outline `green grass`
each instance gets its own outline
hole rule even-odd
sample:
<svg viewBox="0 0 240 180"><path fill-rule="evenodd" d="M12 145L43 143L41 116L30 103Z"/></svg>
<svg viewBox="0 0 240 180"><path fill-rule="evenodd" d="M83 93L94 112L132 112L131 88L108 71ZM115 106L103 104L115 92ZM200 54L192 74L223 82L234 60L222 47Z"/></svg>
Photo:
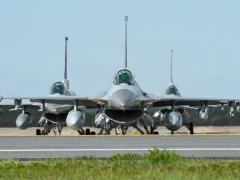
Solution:
<svg viewBox="0 0 240 180"><path fill-rule="evenodd" d="M106 180L115 179L189 179L240 179L240 161L208 160L184 160L178 155L172 152L154 150L142 156L134 154L116 155L108 159L96 159L89 157L85 157L79 160L65 159L67 160L53 160L22 163L18 161L4 161L0 162L0 179L68 179L108 179Z"/></svg>

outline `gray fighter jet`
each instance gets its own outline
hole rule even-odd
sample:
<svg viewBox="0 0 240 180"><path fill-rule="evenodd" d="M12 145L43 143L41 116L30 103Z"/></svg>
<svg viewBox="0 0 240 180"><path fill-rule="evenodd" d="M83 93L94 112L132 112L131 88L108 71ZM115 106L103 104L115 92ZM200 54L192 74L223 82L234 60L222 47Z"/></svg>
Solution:
<svg viewBox="0 0 240 180"><path fill-rule="evenodd" d="M199 117L202 119L207 120L208 118L208 108L206 107L202 108L202 110L198 107L189 107L179 106L178 108L176 105L174 111L171 106L167 106L169 107L162 107L157 111L153 114L154 120L155 120L154 127L156 129L158 125L163 124L166 128L170 130L172 134L179 129L184 125L189 129L190 133L190 134L194 134L193 124L193 120L191 119L190 115L187 111L188 108L193 108L199 110ZM161 97L166 98L181 98L182 96L176 85L173 82L173 49L171 49L170 64L170 83L166 90L165 94Z"/></svg>
<svg viewBox="0 0 240 180"><path fill-rule="evenodd" d="M68 107L66 121L67 126L75 130L79 131L83 130L85 113L81 108L83 107L90 108L94 107L98 109L95 120L97 126L101 127L101 131L105 131L108 135L113 128L121 128L124 135L129 126L133 126L143 134L145 132L138 125L142 125L147 133L154 134L157 126L156 120L153 119L149 113L149 109L154 108L159 108L161 111L161 117L164 114L165 125L173 132L181 127L184 113L180 112L187 107L192 108L199 108L201 112L206 116L208 106L220 106L222 107L226 104L232 105L230 102L234 102L236 101L225 99L192 98L182 97L174 85L172 84L168 87L167 95L160 97L152 95L142 90L138 84L132 72L127 65L127 24L128 18L126 15L125 20L125 49L124 68L120 69L114 76L113 81L109 89L106 90L101 96L84 98L76 96L61 95L44 97L35 97L19 98L22 99L30 99L31 102L41 104L41 109L44 110L48 109L50 112L49 104L59 104L61 106ZM147 127L146 120L148 121L150 128ZM162 109L165 109L165 113L162 113ZM54 111L50 111L54 114ZM160 121L163 118L159 118ZM190 123L189 126L193 126ZM70 108L70 112L68 112Z"/></svg>
<svg viewBox="0 0 240 180"><path fill-rule="evenodd" d="M163 118L167 127L167 128L174 132L182 126L182 121L186 108L191 108L200 109L201 118L206 119L208 115L207 110L208 106L219 106L223 107L226 103L230 105L233 100L223 99L193 98L188 98L182 97L171 79L171 83L167 90L166 95L159 97L150 94L142 90L138 84L132 72L127 65L127 24L128 18L126 15L125 20L125 49L124 68L119 70L114 76L112 84L110 88L106 90L102 96L98 97L83 98L75 96L39 97L35 97L29 98L31 102L37 102L45 106L45 103L70 105L73 109L68 114L66 118L66 122L69 127L75 130L82 129L84 124L84 112L78 108L83 106L88 107L96 107L98 110L95 120L96 125L100 127L102 131L105 130L108 134L113 128L117 128L121 127L125 134L128 127L132 126L139 130L142 133L144 133L137 125L142 124L147 133L154 133L158 123L149 115L149 108L156 107L160 109L161 117L159 120L160 122ZM189 128L191 135L193 132L193 125L191 120L186 123ZM149 131L144 120L148 120L150 127Z"/></svg>
<svg viewBox="0 0 240 180"><path fill-rule="evenodd" d="M45 103L22 103L22 99L26 99L24 98L4 98L7 99L14 99L14 108L10 110L22 110L22 113L17 117L16 122L16 126L21 129L24 129L28 127L30 122L31 122L31 114L26 111L30 108L36 108L43 112L43 114L39 121L39 125L43 126L43 130L37 129L36 132L37 135L47 135L52 129L56 135L57 131L58 131L60 135L62 130L66 123L66 119L68 112L72 109L72 105ZM57 97L76 96L76 92L70 91L69 86L69 81L67 77L67 47L68 37L65 37L65 58L64 77L63 81L54 82L50 89L50 92L48 97L52 97L57 98ZM80 118L85 119L84 115ZM13 106L8 104L9 108ZM1 106L6 106L8 105L4 104Z"/></svg>

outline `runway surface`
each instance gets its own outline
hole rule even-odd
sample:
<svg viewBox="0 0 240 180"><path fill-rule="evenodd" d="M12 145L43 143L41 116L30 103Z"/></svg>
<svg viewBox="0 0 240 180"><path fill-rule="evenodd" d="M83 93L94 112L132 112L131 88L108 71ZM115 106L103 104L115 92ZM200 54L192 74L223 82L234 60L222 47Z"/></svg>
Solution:
<svg viewBox="0 0 240 180"><path fill-rule="evenodd" d="M45 136L39 137L0 137L0 159L16 159L25 160L51 158L78 158L83 156L108 157L120 153L138 153L142 154L145 153L151 149L156 148L162 150L170 150L175 151L185 157L222 158L233 158L240 159L240 136L230 136L219 135L211 136L207 135L199 136L177 135L179 136L90 136L58 137L60 136L52 137Z"/></svg>

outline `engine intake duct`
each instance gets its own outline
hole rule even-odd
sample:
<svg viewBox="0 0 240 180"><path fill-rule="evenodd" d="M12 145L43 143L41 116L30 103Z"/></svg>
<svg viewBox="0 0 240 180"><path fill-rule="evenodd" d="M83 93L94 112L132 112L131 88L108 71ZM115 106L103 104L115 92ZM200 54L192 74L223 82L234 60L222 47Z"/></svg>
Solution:
<svg viewBox="0 0 240 180"><path fill-rule="evenodd" d="M110 109L106 109L105 112L106 115L111 119L116 121L125 123L129 123L142 117L143 115L143 110L118 110Z"/></svg>

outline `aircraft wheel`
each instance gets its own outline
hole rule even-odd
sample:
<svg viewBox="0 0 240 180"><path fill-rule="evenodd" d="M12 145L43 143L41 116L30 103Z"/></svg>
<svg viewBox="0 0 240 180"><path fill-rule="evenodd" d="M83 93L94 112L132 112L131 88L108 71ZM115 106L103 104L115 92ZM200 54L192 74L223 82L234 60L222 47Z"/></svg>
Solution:
<svg viewBox="0 0 240 180"><path fill-rule="evenodd" d="M91 132L89 128L87 129L86 130L86 135L91 135Z"/></svg>
<svg viewBox="0 0 240 180"><path fill-rule="evenodd" d="M153 134L155 135L159 135L159 132L158 131L154 131Z"/></svg>
<svg viewBox="0 0 240 180"><path fill-rule="evenodd" d="M36 129L36 134L37 136L41 135L41 130L40 129Z"/></svg>
<svg viewBox="0 0 240 180"><path fill-rule="evenodd" d="M194 134L194 129L193 122L190 122L189 126L190 134Z"/></svg>
<svg viewBox="0 0 240 180"><path fill-rule="evenodd" d="M171 131L171 134L174 135L174 131Z"/></svg>
<svg viewBox="0 0 240 180"><path fill-rule="evenodd" d="M85 133L83 131L77 130L78 134L81 135L85 135Z"/></svg>
<svg viewBox="0 0 240 180"><path fill-rule="evenodd" d="M96 135L96 132L92 131L91 134L92 135Z"/></svg>

